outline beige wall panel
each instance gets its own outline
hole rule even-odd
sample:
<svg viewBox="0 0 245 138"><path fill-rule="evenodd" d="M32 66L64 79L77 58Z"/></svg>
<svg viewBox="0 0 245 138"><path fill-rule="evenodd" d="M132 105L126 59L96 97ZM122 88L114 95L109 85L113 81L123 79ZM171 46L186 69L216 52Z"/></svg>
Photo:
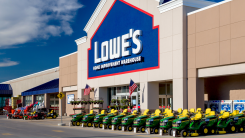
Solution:
<svg viewBox="0 0 245 138"><path fill-rule="evenodd" d="M184 107L184 98L183 100L185 89L183 92L184 87L183 82L183 78L176 78L178 79L173 79L173 110L178 110L176 109L181 108L183 109L187 107Z"/></svg>
<svg viewBox="0 0 245 138"><path fill-rule="evenodd" d="M229 2L219 5L220 11L220 26L226 25L230 24L231 16L230 17L231 13L231 7L230 9L231 4L232 3Z"/></svg>
<svg viewBox="0 0 245 138"><path fill-rule="evenodd" d="M183 78L183 53L182 49L178 49L180 50L173 51L173 78Z"/></svg>
<svg viewBox="0 0 245 138"><path fill-rule="evenodd" d="M76 53L72 55L71 56L71 65L76 65L77 63L77 53Z"/></svg>
<svg viewBox="0 0 245 138"><path fill-rule="evenodd" d="M59 67L61 70L64 66L64 58L60 58L59 61Z"/></svg>
<svg viewBox="0 0 245 138"><path fill-rule="evenodd" d="M188 78L196 78L197 76L197 74L196 69L188 69Z"/></svg>
<svg viewBox="0 0 245 138"><path fill-rule="evenodd" d="M231 63L244 62L245 60L244 52L245 50L245 37L239 37L241 38L232 39L231 42Z"/></svg>
<svg viewBox="0 0 245 138"><path fill-rule="evenodd" d="M77 85L77 72L73 73L70 75L70 81L71 79L70 85L74 86Z"/></svg>
<svg viewBox="0 0 245 138"><path fill-rule="evenodd" d="M191 48L196 46L196 34L190 34L192 35L188 35L188 48Z"/></svg>
<svg viewBox="0 0 245 138"><path fill-rule="evenodd" d="M219 49L219 43L215 43L207 45L203 46L200 46L196 48L196 67L198 68L211 66L215 66L219 65L219 54L220 56Z"/></svg>
<svg viewBox="0 0 245 138"><path fill-rule="evenodd" d="M245 20L245 7L244 9L245 1L243 0L233 0L231 3L231 23L239 22L240 21Z"/></svg>
<svg viewBox="0 0 245 138"><path fill-rule="evenodd" d="M71 63L70 60L71 62L71 58L72 57L68 56L63 59L65 60L64 67L69 67Z"/></svg>
<svg viewBox="0 0 245 138"><path fill-rule="evenodd" d="M87 70L87 60L82 60L82 62L81 60L79 64L81 64L81 70Z"/></svg>
<svg viewBox="0 0 245 138"><path fill-rule="evenodd" d="M148 0L140 0L139 3L139 8L144 9L142 10L148 11L148 7L147 3L148 5Z"/></svg>
<svg viewBox="0 0 245 138"><path fill-rule="evenodd" d="M173 50L176 50L183 49L183 35L181 32L180 34L174 35L173 38Z"/></svg>
<svg viewBox="0 0 245 138"><path fill-rule="evenodd" d="M224 26L220 27L220 41L222 41L227 40L231 38L231 26L229 25Z"/></svg>
<svg viewBox="0 0 245 138"><path fill-rule="evenodd" d="M173 14L172 12L173 16L173 35L179 34L183 32L183 8L181 5L180 7L173 9Z"/></svg>
<svg viewBox="0 0 245 138"><path fill-rule="evenodd" d="M153 70L149 70L147 75L148 77L148 81L152 81L163 80L163 71L159 69L155 69Z"/></svg>
<svg viewBox="0 0 245 138"><path fill-rule="evenodd" d="M170 11L169 11L162 13L162 17L163 19L161 20L160 33L160 37L163 38L170 36L172 36L173 32L173 14L171 9Z"/></svg>
<svg viewBox="0 0 245 138"><path fill-rule="evenodd" d="M162 80L168 80L173 78L173 52L166 52L168 53L164 53L159 56L161 56L160 63L160 67L163 74Z"/></svg>
<svg viewBox="0 0 245 138"><path fill-rule="evenodd" d="M170 36L168 37L167 37L160 39L160 53L162 53L169 52L173 50L173 38L174 37Z"/></svg>
<svg viewBox="0 0 245 138"><path fill-rule="evenodd" d="M140 71L142 72L138 72L140 73L139 78L140 76L140 82L146 82L148 79L148 75L147 71ZM116 81L116 80L115 79L115 81Z"/></svg>
<svg viewBox="0 0 245 138"><path fill-rule="evenodd" d="M196 68L196 48L189 48L188 51L188 69L195 68Z"/></svg>
<svg viewBox="0 0 245 138"><path fill-rule="evenodd" d="M67 80L68 75L63 75L63 79L61 80L62 82L62 86L68 86L67 83L68 85Z"/></svg>
<svg viewBox="0 0 245 138"><path fill-rule="evenodd" d="M244 100L245 98L245 89L242 89L238 90L230 90L230 100Z"/></svg>
<svg viewBox="0 0 245 138"><path fill-rule="evenodd" d="M81 46L81 52L78 54L81 54L81 57L79 57L78 61L83 60L87 60L87 51L90 46L90 42L88 38L88 41L85 43L83 43L85 44Z"/></svg>
<svg viewBox="0 0 245 138"><path fill-rule="evenodd" d="M100 78L98 84L99 82L99 86L105 87L106 86L111 86L115 85L115 77L113 76L108 76L110 77L106 77ZM130 78L126 79L129 80L130 80ZM123 78L120 79L123 80Z"/></svg>
<svg viewBox="0 0 245 138"><path fill-rule="evenodd" d="M213 29L201 32L196 34L196 46L200 46L212 43L220 41L219 40L219 35L220 31L219 33L219 28L214 28L216 29Z"/></svg>
<svg viewBox="0 0 245 138"><path fill-rule="evenodd" d="M220 42L220 62L221 66L223 64L230 64L231 62L230 63L231 59L231 46L230 48L231 43L230 40L226 40L228 41L224 41Z"/></svg>
<svg viewBox="0 0 245 138"><path fill-rule="evenodd" d="M64 68L63 69L62 75L65 75L70 74L70 67L68 66Z"/></svg>
<svg viewBox="0 0 245 138"><path fill-rule="evenodd" d="M240 21L242 22L239 22L231 24L231 38L236 38L240 37L245 36L245 21ZM245 14L244 15L245 17Z"/></svg>
<svg viewBox="0 0 245 138"><path fill-rule="evenodd" d="M120 77L120 83L118 84L113 83L115 84L113 85L127 84L129 84L131 78L136 84L136 82L140 82L139 77L140 79L139 74L141 73L137 72L133 72L135 73L129 73L121 75L119 75Z"/></svg>
<svg viewBox="0 0 245 138"><path fill-rule="evenodd" d="M219 27L219 6L215 6L217 7L213 7L207 10L205 10L201 12L196 13L196 32L200 32L212 29Z"/></svg>
<svg viewBox="0 0 245 138"><path fill-rule="evenodd" d="M73 73L77 72L77 64L73 65L70 67L71 69L70 73Z"/></svg>
<svg viewBox="0 0 245 138"><path fill-rule="evenodd" d="M189 15L188 18L188 35L196 33L196 14L191 14L193 15Z"/></svg>

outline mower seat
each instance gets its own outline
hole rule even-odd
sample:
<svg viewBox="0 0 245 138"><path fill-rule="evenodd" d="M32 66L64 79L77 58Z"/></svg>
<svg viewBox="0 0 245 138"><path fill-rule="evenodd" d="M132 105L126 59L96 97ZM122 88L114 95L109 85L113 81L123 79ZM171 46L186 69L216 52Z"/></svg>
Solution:
<svg viewBox="0 0 245 138"><path fill-rule="evenodd" d="M161 111L158 109L156 109L154 115L155 116L160 116ZM165 108L165 110L166 110L166 109Z"/></svg>
<svg viewBox="0 0 245 138"><path fill-rule="evenodd" d="M113 110L112 108L110 113L114 113L114 108Z"/></svg>
<svg viewBox="0 0 245 138"><path fill-rule="evenodd" d="M124 109L122 113L119 115L126 115L128 111L126 110L128 109Z"/></svg>
<svg viewBox="0 0 245 138"><path fill-rule="evenodd" d="M211 111L210 107L209 109L208 107L205 112L205 116L209 116L209 115Z"/></svg>
<svg viewBox="0 0 245 138"><path fill-rule="evenodd" d="M118 111L119 110L114 110L113 114L116 115L117 115Z"/></svg>
<svg viewBox="0 0 245 138"><path fill-rule="evenodd" d="M167 117L174 116L174 113L173 115L172 110L168 110L167 115L166 113L165 119Z"/></svg>
<svg viewBox="0 0 245 138"><path fill-rule="evenodd" d="M93 110L90 110L90 114L93 114Z"/></svg>
<svg viewBox="0 0 245 138"><path fill-rule="evenodd" d="M215 116L215 111L211 111L208 115L209 116Z"/></svg>
<svg viewBox="0 0 245 138"><path fill-rule="evenodd" d="M223 112L225 113L218 118L225 119L230 117L230 113L228 112Z"/></svg>
<svg viewBox="0 0 245 138"><path fill-rule="evenodd" d="M134 110L132 114L133 115L137 115L137 110Z"/></svg>
<svg viewBox="0 0 245 138"><path fill-rule="evenodd" d="M202 114L200 112L196 114L195 117L191 118L191 120L198 120L202 119Z"/></svg>
<svg viewBox="0 0 245 138"><path fill-rule="evenodd" d="M226 110L221 110L220 115L222 115L225 111Z"/></svg>
<svg viewBox="0 0 245 138"><path fill-rule="evenodd" d="M182 108L178 108L177 112L180 114L182 113Z"/></svg>
<svg viewBox="0 0 245 138"><path fill-rule="evenodd" d="M195 113L195 109L193 108L191 108L190 111L190 113Z"/></svg>
<svg viewBox="0 0 245 138"><path fill-rule="evenodd" d="M146 109L142 115L147 115L149 111L149 109Z"/></svg>
<svg viewBox="0 0 245 138"><path fill-rule="evenodd" d="M179 118L186 117L188 117L188 110L186 109L184 109L182 113L182 114L179 115Z"/></svg>
<svg viewBox="0 0 245 138"><path fill-rule="evenodd" d="M234 116L240 113L239 112L238 110L234 110L232 114L230 114L230 116Z"/></svg>
<svg viewBox="0 0 245 138"><path fill-rule="evenodd" d="M202 113L202 109L201 108L197 108L196 113L200 113L198 112Z"/></svg>
<svg viewBox="0 0 245 138"><path fill-rule="evenodd" d="M100 115L105 114L105 110L102 110Z"/></svg>

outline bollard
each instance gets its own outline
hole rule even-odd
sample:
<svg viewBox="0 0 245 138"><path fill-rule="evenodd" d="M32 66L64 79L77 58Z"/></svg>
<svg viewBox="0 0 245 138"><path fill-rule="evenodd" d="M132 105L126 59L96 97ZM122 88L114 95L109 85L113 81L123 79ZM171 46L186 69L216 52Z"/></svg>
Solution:
<svg viewBox="0 0 245 138"><path fill-rule="evenodd" d="M24 116L24 120L27 120L25 118Z"/></svg>
<svg viewBox="0 0 245 138"><path fill-rule="evenodd" d="M122 131L125 132L125 128L126 127L122 126Z"/></svg>
<svg viewBox="0 0 245 138"><path fill-rule="evenodd" d="M69 127L71 127L71 122L69 122Z"/></svg>
<svg viewBox="0 0 245 138"><path fill-rule="evenodd" d="M134 133L137 133L137 127L134 127Z"/></svg>
<svg viewBox="0 0 245 138"><path fill-rule="evenodd" d="M176 137L176 130L173 130L172 133L173 133L173 137Z"/></svg>
<svg viewBox="0 0 245 138"><path fill-rule="evenodd" d="M115 130L115 125L112 125L112 130Z"/></svg>
<svg viewBox="0 0 245 138"><path fill-rule="evenodd" d="M161 136L163 136L163 131L164 130L160 129L159 134Z"/></svg>
<svg viewBox="0 0 245 138"><path fill-rule="evenodd" d="M145 129L145 132L148 134L150 134L151 130L150 132L150 128L146 128L148 129Z"/></svg>
<svg viewBox="0 0 245 138"><path fill-rule="evenodd" d="M8 119L9 119L8 115L7 118Z"/></svg>
<svg viewBox="0 0 245 138"><path fill-rule="evenodd" d="M82 127L84 127L84 123L82 123Z"/></svg>

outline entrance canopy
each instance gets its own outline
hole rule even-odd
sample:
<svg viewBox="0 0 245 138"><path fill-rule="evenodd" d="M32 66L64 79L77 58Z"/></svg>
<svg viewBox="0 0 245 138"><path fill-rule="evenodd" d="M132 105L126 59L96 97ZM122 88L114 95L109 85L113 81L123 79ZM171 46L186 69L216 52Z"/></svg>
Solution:
<svg viewBox="0 0 245 138"><path fill-rule="evenodd" d="M21 93L22 96L34 95L38 95L48 93L52 93L59 92L59 79L55 79L53 80L48 82L33 88L28 90Z"/></svg>
<svg viewBox="0 0 245 138"><path fill-rule="evenodd" d="M0 84L0 95L12 95L13 91L12 93L12 88L10 84Z"/></svg>

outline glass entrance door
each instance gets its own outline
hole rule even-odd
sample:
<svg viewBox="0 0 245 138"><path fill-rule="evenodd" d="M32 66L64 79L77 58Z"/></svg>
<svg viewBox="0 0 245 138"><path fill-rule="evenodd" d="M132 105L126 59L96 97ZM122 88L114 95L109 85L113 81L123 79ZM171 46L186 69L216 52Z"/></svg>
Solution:
<svg viewBox="0 0 245 138"><path fill-rule="evenodd" d="M163 109L167 108L172 109L173 107L173 102L172 87L172 83L161 83L163 84L159 84L159 108L163 110Z"/></svg>

